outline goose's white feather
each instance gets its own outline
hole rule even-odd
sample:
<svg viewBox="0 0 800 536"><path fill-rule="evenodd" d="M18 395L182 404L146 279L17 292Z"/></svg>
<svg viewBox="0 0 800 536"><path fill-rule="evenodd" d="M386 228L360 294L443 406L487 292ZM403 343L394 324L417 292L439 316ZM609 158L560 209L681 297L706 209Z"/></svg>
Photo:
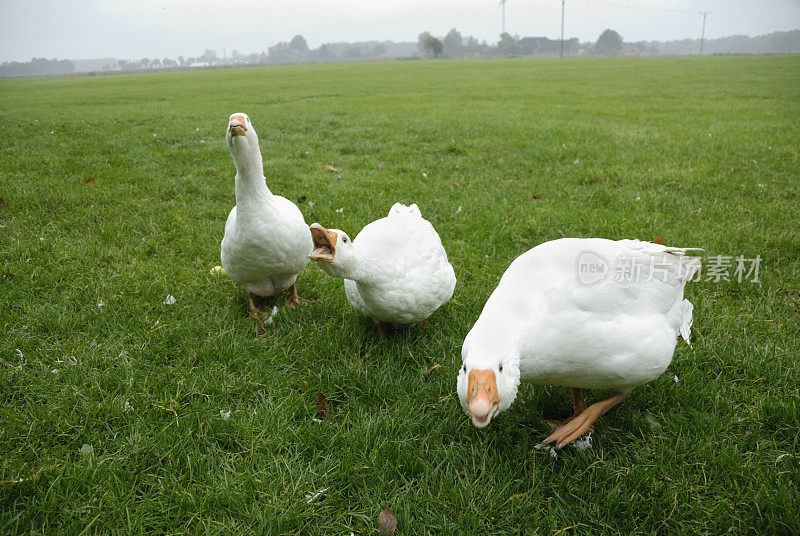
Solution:
<svg viewBox="0 0 800 536"><path fill-rule="evenodd" d="M243 116L248 124L245 135L231 136L230 129L226 136L237 170L235 181L236 203L228 217L221 246L221 264L230 278L245 286L246 290L260 296L272 296L290 287L295 281L298 273L306 266L313 243L309 229L299 208L288 199L271 193L265 182L258 138L246 114L239 113L231 116Z"/></svg>

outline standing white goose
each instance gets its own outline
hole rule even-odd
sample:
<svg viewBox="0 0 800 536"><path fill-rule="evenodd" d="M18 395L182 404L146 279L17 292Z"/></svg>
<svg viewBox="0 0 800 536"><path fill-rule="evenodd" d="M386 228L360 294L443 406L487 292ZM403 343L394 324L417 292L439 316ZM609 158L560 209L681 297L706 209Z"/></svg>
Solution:
<svg viewBox="0 0 800 536"><path fill-rule="evenodd" d="M271 193L265 182L258 137L249 117L243 113L235 113L230 116L226 136L227 143L236 167L235 188L236 202L227 219L224 237L221 244L221 259L223 268L229 277L244 286L248 294L251 313L258 319L259 313L253 301L253 295L268 297L289 289L288 303L290 307L305 301L299 298L295 284L298 273L306 266L313 244L310 232L301 212L295 204L285 198Z"/></svg>
<svg viewBox="0 0 800 536"><path fill-rule="evenodd" d="M354 308L375 320L382 337L385 336L382 323L389 323L397 327L412 325L426 320L437 309L451 298L456 282L455 275L439 236L431 224L423 218L416 204L407 206L397 203L390 210L388 215L365 226L352 242L347 234L337 229L327 229L316 223L311 226L315 249L310 256L329 276L343 278L347 299Z"/></svg>
<svg viewBox="0 0 800 536"><path fill-rule="evenodd" d="M699 259L684 256L691 248L676 248L635 240L576 239L567 238L544 243L519 256L508 268L462 345L462 364L457 381L457 389L462 406L471 416L474 425L483 429L497 413L507 409L515 399L520 381L572 387L574 416L545 440L560 449L586 432L601 415L626 398L633 388L659 376L670 364L679 335L689 342L693 304L683 299L684 287L699 267ZM613 389L618 392L608 399L585 408L582 389Z"/></svg>

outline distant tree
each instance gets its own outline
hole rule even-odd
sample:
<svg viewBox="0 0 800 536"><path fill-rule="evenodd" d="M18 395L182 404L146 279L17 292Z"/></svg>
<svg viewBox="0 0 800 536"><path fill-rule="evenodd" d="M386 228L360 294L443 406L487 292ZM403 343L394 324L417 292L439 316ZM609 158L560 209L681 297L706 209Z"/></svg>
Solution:
<svg viewBox="0 0 800 536"><path fill-rule="evenodd" d="M497 53L501 55L510 55L519 53L519 36L511 36L508 32L504 32L500 35L500 39L497 44Z"/></svg>
<svg viewBox="0 0 800 536"><path fill-rule="evenodd" d="M456 28L452 28L444 38L443 37L442 43L444 47L444 51L448 54L453 56L457 56L462 54L464 48L464 44L462 35Z"/></svg>
<svg viewBox="0 0 800 536"><path fill-rule="evenodd" d="M372 55L376 57L381 57L385 55L387 51L386 45L382 43L379 43L372 48Z"/></svg>
<svg viewBox="0 0 800 536"><path fill-rule="evenodd" d="M362 57L362 50L359 46L355 44L350 44L347 48L344 53L345 57L354 59Z"/></svg>
<svg viewBox="0 0 800 536"><path fill-rule="evenodd" d="M480 45L478 40L474 36L469 36L466 41L466 44L464 48L466 53L471 54L478 54Z"/></svg>
<svg viewBox="0 0 800 536"><path fill-rule="evenodd" d="M156 69L160 68L162 64L161 62L162 61L157 58L156 58L151 61L151 67Z"/></svg>
<svg viewBox="0 0 800 536"><path fill-rule="evenodd" d="M150 64L150 60L146 57L139 60L138 64L138 68L142 69L146 69L149 68Z"/></svg>
<svg viewBox="0 0 800 536"><path fill-rule="evenodd" d="M213 64L217 62L217 56L215 51L211 49L206 49L201 57L197 60L208 65Z"/></svg>
<svg viewBox="0 0 800 536"><path fill-rule="evenodd" d="M318 59L324 61L335 57L335 55L331 49L327 45L323 44L313 51L313 55Z"/></svg>
<svg viewBox="0 0 800 536"><path fill-rule="evenodd" d="M280 42L268 48L268 53L269 61L273 63L283 63L292 61L293 55L289 48L288 42Z"/></svg>
<svg viewBox="0 0 800 536"><path fill-rule="evenodd" d="M166 68L174 68L178 66L178 62L172 59L168 58L164 58L162 61L162 65Z"/></svg>
<svg viewBox="0 0 800 536"><path fill-rule="evenodd" d="M426 42L433 36L427 31L420 34L419 33L417 45L420 55L424 55L427 53L426 48Z"/></svg>
<svg viewBox="0 0 800 536"><path fill-rule="evenodd" d="M437 57L442 54L444 47L441 41L437 38L433 36L428 32L423 32L418 37L418 48L423 55L429 57Z"/></svg>
<svg viewBox="0 0 800 536"><path fill-rule="evenodd" d="M118 66L120 70L127 70L131 67L129 67L129 63L128 61L123 59L124 60L118 60L117 62L117 66Z"/></svg>
<svg viewBox="0 0 800 536"><path fill-rule="evenodd" d="M647 46L644 42L640 41L641 42L632 43L631 45L636 51L636 55L640 55L647 52Z"/></svg>
<svg viewBox="0 0 800 536"><path fill-rule="evenodd" d="M289 48L297 51L304 52L308 52L309 48L306 39L301 35L295 35L289 43Z"/></svg>
<svg viewBox="0 0 800 536"><path fill-rule="evenodd" d="M595 46L594 53L600 55L619 55L622 49L623 41L621 35L615 31L607 28L599 37L596 45Z"/></svg>
<svg viewBox="0 0 800 536"><path fill-rule="evenodd" d="M179 56L178 57L178 62L181 67L185 66L186 65L186 61L184 57L181 55Z"/></svg>

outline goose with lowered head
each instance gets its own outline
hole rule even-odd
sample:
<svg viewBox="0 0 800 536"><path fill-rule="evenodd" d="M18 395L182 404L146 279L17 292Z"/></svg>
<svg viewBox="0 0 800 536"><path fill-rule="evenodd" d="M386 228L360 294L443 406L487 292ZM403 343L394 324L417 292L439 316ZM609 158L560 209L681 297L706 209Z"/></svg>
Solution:
<svg viewBox="0 0 800 536"><path fill-rule="evenodd" d="M417 204L407 206L397 203L391 207L388 216L369 223L352 241L346 233L337 229L327 229L316 223L310 227L314 242L314 249L310 256L328 275L343 279L347 299L355 309L374 319L381 335L385 336L383 324L403 327L426 321L429 316L452 297L456 281L455 275L439 236L431 224L423 218Z"/></svg>
<svg viewBox="0 0 800 536"><path fill-rule="evenodd" d="M560 449L585 433L601 415L628 397L633 388L657 378L670 364L679 336L689 341L693 306L684 296L684 287L699 267L699 259L685 256L692 248L676 248L643 241L565 238L544 243L519 256L507 269L462 345L462 365L457 377L457 391L462 405L476 427L483 428L499 413L509 408L516 397L520 382L566 386L572 388L574 416L544 440ZM585 407L582 389L614 389L612 397Z"/></svg>
<svg viewBox="0 0 800 536"><path fill-rule="evenodd" d="M225 232L221 245L221 259L223 268L229 277L244 286L248 294L251 313L256 319L261 316L253 301L253 296L268 297L289 289L288 303L290 307L305 301L298 296L295 283L298 273L306 266L313 243L308 227L299 208L286 198L273 194L266 185L258 137L249 117L243 113L234 113L229 118L226 140L236 168L235 187L236 204L231 211L225 226Z"/></svg>

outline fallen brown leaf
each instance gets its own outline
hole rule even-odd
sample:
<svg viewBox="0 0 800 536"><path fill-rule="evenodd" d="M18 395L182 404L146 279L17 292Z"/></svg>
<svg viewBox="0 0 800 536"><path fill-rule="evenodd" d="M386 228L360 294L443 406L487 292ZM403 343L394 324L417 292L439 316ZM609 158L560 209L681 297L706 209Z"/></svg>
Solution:
<svg viewBox="0 0 800 536"><path fill-rule="evenodd" d="M317 411L316 418L320 420L324 420L330 416L330 408L326 398L323 393L319 392L317 397L316 402Z"/></svg>
<svg viewBox="0 0 800 536"><path fill-rule="evenodd" d="M0 197L0 204L4 205L8 205L8 201L6 200L2 197Z"/></svg>
<svg viewBox="0 0 800 536"><path fill-rule="evenodd" d="M93 183L95 182L95 178L93 177L89 177L83 182L88 183Z"/></svg>
<svg viewBox="0 0 800 536"><path fill-rule="evenodd" d="M379 162L378 165L379 169L383 169L385 166L384 162Z"/></svg>
<svg viewBox="0 0 800 536"><path fill-rule="evenodd" d="M335 167L330 165L326 165L325 168L327 171L332 172L338 172L338 169Z"/></svg>
<svg viewBox="0 0 800 536"><path fill-rule="evenodd" d="M457 181L451 181L451 184L454 186L460 186L460 183Z"/></svg>
<svg viewBox="0 0 800 536"><path fill-rule="evenodd" d="M396 530L397 524L397 520L393 513L387 508L384 508L380 513L378 519L377 527L379 531L383 534L394 534Z"/></svg>
<svg viewBox="0 0 800 536"><path fill-rule="evenodd" d="M620 186L616 183L611 183L611 185L613 188L617 188Z"/></svg>
<svg viewBox="0 0 800 536"><path fill-rule="evenodd" d="M666 242L660 237L654 237L651 242L654 243L662 245L666 245Z"/></svg>
<svg viewBox="0 0 800 536"><path fill-rule="evenodd" d="M533 194L532 198L535 199L541 199L541 195L537 194Z"/></svg>

